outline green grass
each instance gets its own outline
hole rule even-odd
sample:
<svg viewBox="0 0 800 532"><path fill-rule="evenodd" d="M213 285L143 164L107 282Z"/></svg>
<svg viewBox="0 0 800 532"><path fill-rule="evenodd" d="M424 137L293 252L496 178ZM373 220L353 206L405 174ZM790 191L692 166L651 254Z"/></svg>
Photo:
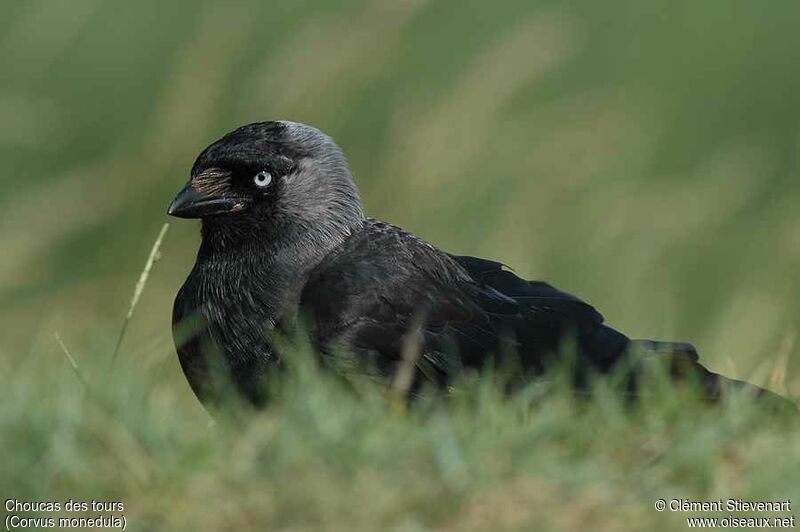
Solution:
<svg viewBox="0 0 800 532"><path fill-rule="evenodd" d="M208 417L192 395L177 363L170 332L171 301L192 264L198 237L195 223L173 223L113 364L109 365L139 272L164 220L164 210L200 149L231 128L255 120L285 118L309 122L334 135L346 152L369 214L403 226L448 251L502 260L524 277L546 279L596 305L611 324L633 337L690 341L711 369L800 399L800 275L800 33L795 30L800 4L788 0L592 1L369 0L262 2L73 0L69 2L11 1L0 3L0 371L0 491L5 498L119 498L137 529L287 528L308 529L666 528L684 527L678 515L651 509L655 498L794 498L799 505L797 422L734 402L715 410L665 396L627 411L610 398L578 405L557 387L540 397L499 399L488 378L446 402L426 400L405 411L368 386L354 394L317 372L287 379L282 399L261 414L207 428ZM93 391L87 395L53 335L58 332Z"/></svg>
<svg viewBox="0 0 800 532"><path fill-rule="evenodd" d="M130 530L426 530L683 529L685 516L726 516L730 513L658 513L652 508L656 499L691 499L800 500L800 415L763 411L745 397L734 396L714 407L651 384L643 401L627 405L600 380L592 400L576 399L553 373L550 386L536 385L507 397L499 391L501 379L491 372L467 379L446 397L427 392L407 406L373 383L346 384L322 370L302 350L294 352L292 368L271 383L277 398L261 413L232 403L211 426L185 385L177 385L159 366L147 368L127 358L110 366L108 356L83 356L80 366L89 387L75 377L64 359L33 356L13 368L13 379L0 390L0 448L6 458L1 485L3 494L22 500L88 500L123 501ZM793 514L748 514L743 515L789 516Z"/></svg>

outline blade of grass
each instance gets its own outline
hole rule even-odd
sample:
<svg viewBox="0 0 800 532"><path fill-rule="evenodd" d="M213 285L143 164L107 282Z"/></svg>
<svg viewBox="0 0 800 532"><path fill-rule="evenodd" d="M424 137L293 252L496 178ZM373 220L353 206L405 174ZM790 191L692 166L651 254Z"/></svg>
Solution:
<svg viewBox="0 0 800 532"><path fill-rule="evenodd" d="M416 367L422 353L421 338L422 320L418 319L410 331L405 338L402 353L402 359L392 382L391 393L395 398L401 400L406 398L410 390L413 383Z"/></svg>
<svg viewBox="0 0 800 532"><path fill-rule="evenodd" d="M88 384L80 372L76 360L72 356L59 334L58 332L54 332L54 336L62 351L69 363L72 368L74 373L85 389L88 389Z"/></svg>
<svg viewBox="0 0 800 532"><path fill-rule="evenodd" d="M785 334L773 364L773 368L768 381L770 388L785 394L788 390L787 385L787 375L788 363L790 355L794 350L797 335L796 331L792 330Z"/></svg>
<svg viewBox="0 0 800 532"><path fill-rule="evenodd" d="M129 309L125 318L111 358L112 365L117 357L129 324L146 284L151 270L154 264L160 256L159 250L164 237L169 227L169 223L165 223L162 227L152 247L148 258L137 282L130 304Z"/></svg>

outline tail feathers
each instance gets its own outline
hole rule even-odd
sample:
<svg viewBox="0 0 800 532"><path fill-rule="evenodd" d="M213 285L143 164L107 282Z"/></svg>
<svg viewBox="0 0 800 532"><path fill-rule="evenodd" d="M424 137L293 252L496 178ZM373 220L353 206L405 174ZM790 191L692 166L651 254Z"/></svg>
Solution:
<svg viewBox="0 0 800 532"><path fill-rule="evenodd" d="M744 393L765 402L782 409L788 408L797 412L797 406L791 401L773 392L752 384L723 376L712 372L699 363L699 357L695 347L688 343L666 342L647 340L633 340L631 344L631 350L635 355L636 362L648 366L652 364L665 364L666 368L673 380L679 383L693 380L699 384L705 397L712 401L717 401L729 393Z"/></svg>

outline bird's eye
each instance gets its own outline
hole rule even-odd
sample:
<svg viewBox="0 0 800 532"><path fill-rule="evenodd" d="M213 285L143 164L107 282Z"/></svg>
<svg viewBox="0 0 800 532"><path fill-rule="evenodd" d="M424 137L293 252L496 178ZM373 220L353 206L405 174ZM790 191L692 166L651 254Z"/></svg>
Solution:
<svg viewBox="0 0 800 532"><path fill-rule="evenodd" d="M264 188L270 185L273 179L271 174L266 171L260 171L253 177L253 181L256 186L260 188Z"/></svg>

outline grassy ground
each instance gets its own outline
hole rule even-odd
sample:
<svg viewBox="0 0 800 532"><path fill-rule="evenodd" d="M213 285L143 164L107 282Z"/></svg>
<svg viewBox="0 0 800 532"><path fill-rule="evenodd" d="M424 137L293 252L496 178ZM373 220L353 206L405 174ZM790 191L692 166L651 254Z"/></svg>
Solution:
<svg viewBox="0 0 800 532"><path fill-rule="evenodd" d="M0 389L0 445L6 457L0 490L22 501L123 501L126 521L131 530L559 530L669 530L686 528L686 517L791 517L794 513L658 512L653 507L658 499L800 501L800 415L763 411L745 397L733 396L715 408L660 387L656 377L647 388L652 392L636 405L627 405L601 382L592 400L576 400L553 373L550 386L537 385L504 398L492 373L466 380L447 399L427 393L406 408L373 384L345 385L316 367L302 352L295 352L293 369L274 383L278 398L266 411L255 413L234 404L211 425L184 386L177 386L161 365L146 367L124 357L112 365L107 357L83 357L82 379L72 374L66 360L32 357L14 367L12 382ZM100 515L38 512L30 515Z"/></svg>
<svg viewBox="0 0 800 532"><path fill-rule="evenodd" d="M455 399L399 410L371 388L353 395L314 371L287 380L282 401L255 418L207 427L208 417L191 394L176 361L169 328L171 301L191 265L197 244L197 225L183 221L171 227L113 367L109 363L139 270L164 220L164 211L201 148L238 124L281 117L308 122L334 135L348 156L368 213L407 228L451 252L500 259L528 278L545 278L595 304L611 324L634 337L690 341L710 368L800 399L800 275L800 39L797 1L585 1L371 0L260 2L75 0L67 3L7 1L0 4L0 345L0 495L22 499L77 498L123 500L131 526L140 529L294 528L377 529L675 528L681 516L652 509L655 498L793 498L798 505L798 423L734 402L714 411L665 396L628 411L608 399L577 407L562 391L502 401L492 391L491 379L471 384ZM61 336L93 390L87 396L53 334Z"/></svg>

